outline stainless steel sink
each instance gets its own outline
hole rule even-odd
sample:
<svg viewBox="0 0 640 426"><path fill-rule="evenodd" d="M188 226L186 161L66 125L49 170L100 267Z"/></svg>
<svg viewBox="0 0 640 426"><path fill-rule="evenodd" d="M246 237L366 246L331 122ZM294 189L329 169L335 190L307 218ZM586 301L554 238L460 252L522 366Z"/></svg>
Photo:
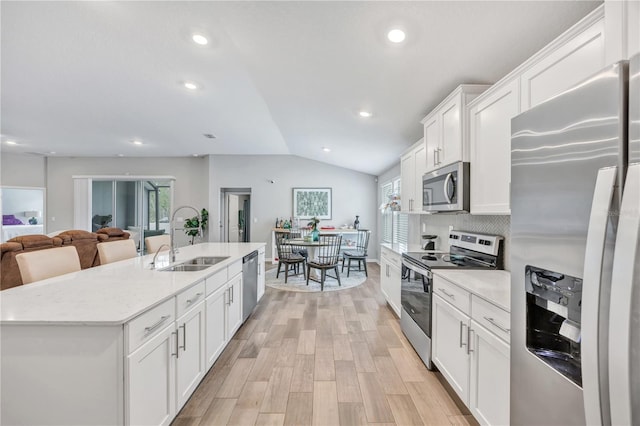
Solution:
<svg viewBox="0 0 640 426"><path fill-rule="evenodd" d="M173 266L172 266L159 270L162 271L170 271L168 272L184 271L188 272L199 271L206 269L212 265L196 264L178 264Z"/></svg>
<svg viewBox="0 0 640 426"><path fill-rule="evenodd" d="M189 265L206 265L210 266L221 262L229 258L229 256L224 257L218 256L203 256L197 257L183 262L180 264Z"/></svg>

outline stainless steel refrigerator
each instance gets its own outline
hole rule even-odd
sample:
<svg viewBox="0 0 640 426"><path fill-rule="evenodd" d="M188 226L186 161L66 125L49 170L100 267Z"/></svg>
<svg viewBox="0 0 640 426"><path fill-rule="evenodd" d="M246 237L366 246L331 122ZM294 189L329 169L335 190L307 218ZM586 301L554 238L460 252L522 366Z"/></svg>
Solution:
<svg viewBox="0 0 640 426"><path fill-rule="evenodd" d="M511 244L512 291L511 302L511 425L557 425L640 424L640 55L628 62L624 61L612 65L560 95L512 119Z"/></svg>

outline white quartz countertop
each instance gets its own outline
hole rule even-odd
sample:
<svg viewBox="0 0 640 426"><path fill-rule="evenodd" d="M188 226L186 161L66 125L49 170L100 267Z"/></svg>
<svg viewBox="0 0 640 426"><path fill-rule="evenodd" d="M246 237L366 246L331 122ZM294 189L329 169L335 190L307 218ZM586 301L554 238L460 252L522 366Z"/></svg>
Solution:
<svg viewBox="0 0 640 426"><path fill-rule="evenodd" d="M229 256L229 258L202 271L190 272L168 272L149 269L153 254L87 269L77 272L13 288L0 292L0 324L83 324L106 325L122 324L207 277L212 275L239 260L246 255L265 246L265 243L205 243L180 248L176 256L176 263L200 256ZM169 266L168 252L161 252L157 260L158 268Z"/></svg>
<svg viewBox="0 0 640 426"><path fill-rule="evenodd" d="M427 253L427 251L423 250L421 244L406 244L392 243L394 244L388 243L382 243L381 246L391 250L397 254L401 254L407 252L423 252Z"/></svg>
<svg viewBox="0 0 640 426"><path fill-rule="evenodd" d="M433 274L443 278L488 301L509 312L510 312L510 272L501 270L462 270L440 269L432 269Z"/></svg>

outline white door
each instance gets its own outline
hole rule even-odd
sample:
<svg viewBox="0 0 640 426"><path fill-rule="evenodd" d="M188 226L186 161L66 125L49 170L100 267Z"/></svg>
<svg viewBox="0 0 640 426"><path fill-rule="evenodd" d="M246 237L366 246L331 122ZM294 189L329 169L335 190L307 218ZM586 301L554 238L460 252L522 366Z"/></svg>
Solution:
<svg viewBox="0 0 640 426"><path fill-rule="evenodd" d="M426 152L426 171L430 171L439 168L438 157L438 149L440 146L440 127L438 119L438 114L434 114L429 120L424 123L424 133Z"/></svg>
<svg viewBox="0 0 640 426"><path fill-rule="evenodd" d="M191 395L203 377L206 372L205 351L205 304L202 302L195 307L176 321L178 334L178 351L176 373L177 397L177 410L180 410Z"/></svg>
<svg viewBox="0 0 640 426"><path fill-rule="evenodd" d="M227 215L227 242L239 242L239 233L238 212L240 209L240 205L239 196L234 194L227 194Z"/></svg>
<svg viewBox="0 0 640 426"><path fill-rule="evenodd" d="M227 342L226 328L226 315L227 309L226 305L227 287L225 284L205 299L206 336L205 340L206 344L206 354L207 368L211 367L225 347Z"/></svg>
<svg viewBox="0 0 640 426"><path fill-rule="evenodd" d="M464 403L468 405L469 361L469 357L467 353L469 318L434 293L433 298L433 360L452 387Z"/></svg>
<svg viewBox="0 0 640 426"><path fill-rule="evenodd" d="M438 153L439 166L444 166L462 160L462 149L461 114L462 106L461 108L462 99L460 94L452 98L447 104L443 105L440 113L441 121L441 142L439 154Z"/></svg>
<svg viewBox="0 0 640 426"><path fill-rule="evenodd" d="M471 338L470 391L469 408L476 419L483 425L509 425L509 408L510 402L509 398L510 380L510 349L509 345L477 323L471 321Z"/></svg>
<svg viewBox="0 0 640 426"><path fill-rule="evenodd" d="M242 313L242 278L241 273L232 278L227 285L228 291L227 301L228 307L228 320L227 324L228 328L227 336L232 337L241 325L243 320Z"/></svg>
<svg viewBox="0 0 640 426"><path fill-rule="evenodd" d="M172 324L127 357L125 377L128 381L125 389L126 395L126 425L169 425L176 413L175 382L175 375L176 331L175 324Z"/></svg>

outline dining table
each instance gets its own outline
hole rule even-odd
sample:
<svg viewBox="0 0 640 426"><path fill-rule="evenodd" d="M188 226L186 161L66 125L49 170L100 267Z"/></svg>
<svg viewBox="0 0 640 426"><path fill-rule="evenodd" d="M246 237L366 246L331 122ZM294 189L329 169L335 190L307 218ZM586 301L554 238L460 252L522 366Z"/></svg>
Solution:
<svg viewBox="0 0 640 426"><path fill-rule="evenodd" d="M311 241L300 238L294 238L283 241L283 244L300 247L305 247L308 251L308 256L307 261L312 260L317 258L317 248L322 247L328 246L331 244L319 241ZM313 269L314 276L309 278L315 281L320 281L321 272L317 269Z"/></svg>

